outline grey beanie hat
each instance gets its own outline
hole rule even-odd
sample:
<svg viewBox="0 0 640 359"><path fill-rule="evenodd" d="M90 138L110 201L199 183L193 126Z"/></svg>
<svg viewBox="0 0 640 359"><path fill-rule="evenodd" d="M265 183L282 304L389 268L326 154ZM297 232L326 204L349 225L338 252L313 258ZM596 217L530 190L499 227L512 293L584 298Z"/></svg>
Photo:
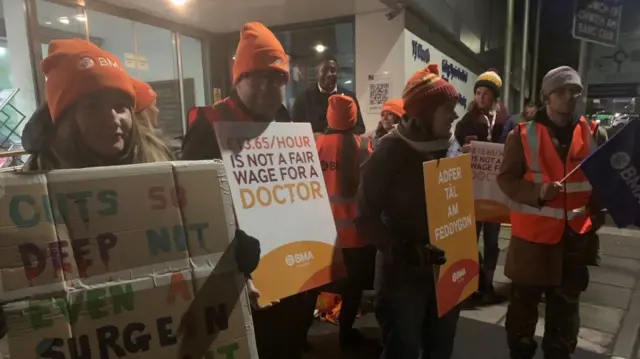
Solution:
<svg viewBox="0 0 640 359"><path fill-rule="evenodd" d="M542 81L541 92L543 98L547 97L551 93L563 86L568 85L573 85L578 86L582 89L583 87L580 76L573 68L567 66L563 66L550 70L544 77Z"/></svg>

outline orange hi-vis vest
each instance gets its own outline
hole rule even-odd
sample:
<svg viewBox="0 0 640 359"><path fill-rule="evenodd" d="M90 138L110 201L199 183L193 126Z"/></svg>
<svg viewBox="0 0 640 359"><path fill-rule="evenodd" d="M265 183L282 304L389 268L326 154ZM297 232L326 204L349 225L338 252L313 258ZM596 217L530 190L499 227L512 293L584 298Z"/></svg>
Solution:
<svg viewBox="0 0 640 359"><path fill-rule="evenodd" d="M592 225L587 206L591 197L591 186L583 172L578 168L564 183L563 190L553 199L544 203L542 208L537 208L521 204L514 205L510 213L512 234L529 242L552 245L559 243L562 238L567 224L575 233L583 234L591 230ZM580 164L595 148L591 125L582 117L574 130L571 145L565 162L563 162L546 127L533 121L521 124L519 128L527 164L527 171L524 178L536 184L540 184L560 181Z"/></svg>
<svg viewBox="0 0 640 359"><path fill-rule="evenodd" d="M338 240L337 242L340 248L348 248L361 247L367 245L366 241L357 233L354 222L356 215L356 197L344 198L340 196L339 176L340 166L338 162L340 157L340 151L343 134L323 134L316 137L316 144L333 215L337 230ZM373 150L371 141L368 138L355 135L359 150L357 163L362 164Z"/></svg>

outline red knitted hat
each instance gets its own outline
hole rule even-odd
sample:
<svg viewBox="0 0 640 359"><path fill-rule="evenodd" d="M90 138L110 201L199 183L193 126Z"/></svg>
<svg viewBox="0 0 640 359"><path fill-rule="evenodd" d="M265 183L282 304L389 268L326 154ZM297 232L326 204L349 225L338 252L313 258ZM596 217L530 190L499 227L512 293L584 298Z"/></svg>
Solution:
<svg viewBox="0 0 640 359"><path fill-rule="evenodd" d="M440 106L448 101L457 100L459 96L458 92L454 86L439 76L439 69L437 64L430 64L425 68L415 73L408 81L403 92L402 97L404 101L404 109L407 116L417 118L429 118L436 110Z"/></svg>

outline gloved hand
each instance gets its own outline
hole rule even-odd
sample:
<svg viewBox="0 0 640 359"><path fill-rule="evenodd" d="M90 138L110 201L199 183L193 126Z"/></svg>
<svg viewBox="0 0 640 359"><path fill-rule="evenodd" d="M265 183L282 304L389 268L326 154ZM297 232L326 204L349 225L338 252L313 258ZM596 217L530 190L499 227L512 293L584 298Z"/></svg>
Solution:
<svg viewBox="0 0 640 359"><path fill-rule="evenodd" d="M446 263L446 256L444 251L430 244L424 245L418 244L415 242L407 242L400 246L395 254L400 262L404 262L411 267L420 267L434 265L441 265Z"/></svg>
<svg viewBox="0 0 640 359"><path fill-rule="evenodd" d="M247 234L243 231L239 229L236 229L234 241L236 242L236 250L235 254L238 267L239 270L248 276L257 268L260 259L261 249L259 240Z"/></svg>
<svg viewBox="0 0 640 359"><path fill-rule="evenodd" d="M423 260L425 264L441 265L445 264L447 260L445 252L441 249L432 245L428 244L423 246Z"/></svg>

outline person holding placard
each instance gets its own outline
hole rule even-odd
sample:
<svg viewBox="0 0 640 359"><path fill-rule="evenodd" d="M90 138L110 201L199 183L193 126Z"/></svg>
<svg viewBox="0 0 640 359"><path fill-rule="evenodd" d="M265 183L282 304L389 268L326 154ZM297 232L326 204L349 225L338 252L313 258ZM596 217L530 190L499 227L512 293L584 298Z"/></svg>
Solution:
<svg viewBox="0 0 640 359"><path fill-rule="evenodd" d="M582 82L578 73L570 67L564 66L552 70L544 76L541 88L545 107L537 112L531 121L519 124L507 137L503 160L497 182L503 192L515 203L510 213L512 232L505 265L505 275L511 279L511 301L508 307L505 326L511 358L532 359L538 346L534 338L538 316L538 307L543 294L546 302L545 315L545 331L541 346L546 358L569 359L578 342L580 297L590 283L588 266L596 261L597 251L590 248L594 240L593 234L604 224L605 212L592 195L591 185L580 168L581 162L595 150L595 138L605 139L582 117L573 116L575 109L583 90Z"/></svg>
<svg viewBox="0 0 640 359"><path fill-rule="evenodd" d="M316 143L338 235L338 245L341 249L348 276L342 288L342 300L339 316L340 336L340 345L343 350L357 349L364 342L361 333L353 327L362 297L362 291L369 288L373 283L373 277L376 248L365 241L356 231L354 220L356 213L356 194L360 180L359 167L368 157L372 150L371 142L368 137L360 137L353 133L356 125L358 110L356 103L350 97L342 95L331 95L327 115L328 127L323 135L316 137Z"/></svg>
<svg viewBox="0 0 640 359"><path fill-rule="evenodd" d="M495 70L489 70L479 76L474 86L474 100L469 106L467 112L456 125L454 136L464 152L469 152L472 141L477 141L499 143L504 125L504 120L499 118L500 104L498 100L501 94L502 80ZM484 253L480 255L481 271L478 293L471 297L472 301L479 304L494 304L506 300L506 297L497 295L494 290L493 281L494 275L497 265L500 250L498 246L501 224L489 222L476 222L476 229L479 240L481 232L484 248Z"/></svg>
<svg viewBox="0 0 640 359"><path fill-rule="evenodd" d="M170 151L147 121L139 121L135 119L137 95L133 82L117 57L84 40L53 40L49 47L49 55L41 63L42 72L48 79L45 86L46 101L31 117L22 135L29 140L28 152L31 156L22 168L24 172L135 164L168 161L173 159ZM238 229L234 237L238 245L237 260L240 271L249 273L256 268L259 258L258 241Z"/></svg>
<svg viewBox="0 0 640 359"><path fill-rule="evenodd" d="M215 132L215 123L219 121L269 122L289 121L281 116L289 116L282 108L284 88L289 79L289 60L281 44L272 32L263 24L255 22L245 24L242 28L233 66L233 76L234 90L230 96L217 103L212 107L198 107L191 110L188 117L192 120L183 142L182 159L189 160L221 159L221 152ZM316 299L305 292L285 298L281 302L275 301L264 306L258 303L260 292L253 283L252 279L248 275L247 286L253 311L254 327L259 356L265 359L273 359L286 358L297 359L302 357L306 336L309 301ZM260 252L259 243L256 243L258 255Z"/></svg>
<svg viewBox="0 0 640 359"><path fill-rule="evenodd" d="M446 261L445 253L435 245L429 235L427 220L423 163L445 157L450 146L451 128L457 117L455 110L459 95L455 87L440 77L438 68L435 64L415 73L409 80L403 92L405 115L396 128L381 140L379 146L362 166L362 175L357 197L358 214L354 222L359 234L377 247L375 282L375 313L382 330L384 348L381 359L415 359L421 356L433 359L449 359L452 355L459 313L459 306L453 309L442 317L438 318L435 288L434 265L443 265Z"/></svg>

